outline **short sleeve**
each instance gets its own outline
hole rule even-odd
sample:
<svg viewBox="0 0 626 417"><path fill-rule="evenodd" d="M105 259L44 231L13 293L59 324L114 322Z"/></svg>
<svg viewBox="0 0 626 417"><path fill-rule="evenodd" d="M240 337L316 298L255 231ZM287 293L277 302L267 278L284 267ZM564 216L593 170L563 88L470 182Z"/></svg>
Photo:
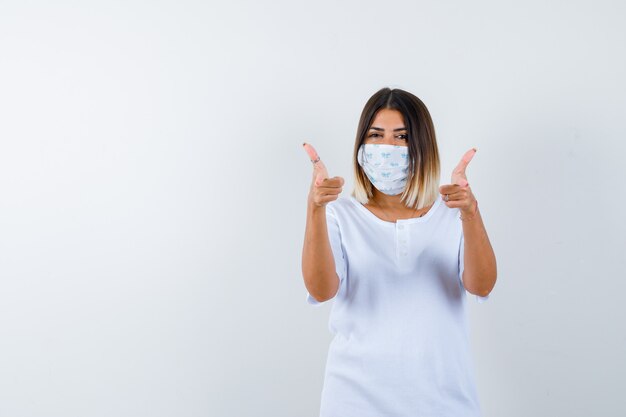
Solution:
<svg viewBox="0 0 626 417"><path fill-rule="evenodd" d="M464 285L462 280L462 276L464 269L464 237L462 233L461 235L459 250L459 279L464 289ZM480 304L484 303L489 299L489 295L483 297L475 294L475 301Z"/></svg>
<svg viewBox="0 0 626 417"><path fill-rule="evenodd" d="M333 208L331 202L326 205L326 215L328 234L331 248L335 264L335 269L340 281L340 287L337 293L339 293L347 275L347 264L342 246L342 241L339 224L335 210ZM324 304L336 297L321 302L312 297L307 290L306 301L312 305L319 305Z"/></svg>

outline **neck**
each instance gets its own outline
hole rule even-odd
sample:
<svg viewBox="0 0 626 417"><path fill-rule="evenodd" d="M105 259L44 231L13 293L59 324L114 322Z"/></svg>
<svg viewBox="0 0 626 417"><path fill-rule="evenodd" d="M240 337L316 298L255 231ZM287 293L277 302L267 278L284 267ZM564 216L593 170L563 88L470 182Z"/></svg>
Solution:
<svg viewBox="0 0 626 417"><path fill-rule="evenodd" d="M372 200L384 209L395 210L406 210L407 208L404 202L401 201L401 194L395 195L388 195L381 192L374 187L373 188L373 196Z"/></svg>

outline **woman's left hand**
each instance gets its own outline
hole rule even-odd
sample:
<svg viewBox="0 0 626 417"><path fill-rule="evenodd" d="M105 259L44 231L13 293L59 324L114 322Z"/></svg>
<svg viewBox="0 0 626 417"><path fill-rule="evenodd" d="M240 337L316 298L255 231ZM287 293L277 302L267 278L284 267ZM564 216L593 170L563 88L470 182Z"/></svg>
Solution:
<svg viewBox="0 0 626 417"><path fill-rule="evenodd" d="M469 186L465 172L467 166L476 152L476 148L472 148L464 154L459 163L453 171L451 179L453 184L444 185L440 186L439 189L447 206L451 208L459 208L462 213L470 215L474 213L476 200ZM445 195L448 195L448 200L446 201Z"/></svg>

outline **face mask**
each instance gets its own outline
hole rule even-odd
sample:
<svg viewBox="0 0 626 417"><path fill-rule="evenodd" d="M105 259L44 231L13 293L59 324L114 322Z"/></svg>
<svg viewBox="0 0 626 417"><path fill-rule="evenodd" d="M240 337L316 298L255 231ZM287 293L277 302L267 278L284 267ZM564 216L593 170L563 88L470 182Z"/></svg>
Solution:
<svg viewBox="0 0 626 417"><path fill-rule="evenodd" d="M380 191L388 195L395 195L399 194L404 190L407 181L409 161L408 154L408 147L384 144L363 144L359 149L357 156L358 162L373 185Z"/></svg>

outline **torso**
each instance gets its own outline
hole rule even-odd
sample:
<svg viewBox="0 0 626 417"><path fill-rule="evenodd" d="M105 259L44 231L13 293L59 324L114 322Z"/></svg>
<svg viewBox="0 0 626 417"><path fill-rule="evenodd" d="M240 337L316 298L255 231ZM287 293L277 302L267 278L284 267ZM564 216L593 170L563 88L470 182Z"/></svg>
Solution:
<svg viewBox="0 0 626 417"><path fill-rule="evenodd" d="M469 342L469 329L465 306L466 294L462 282L462 224L458 217L459 210L447 207L440 197L432 207L420 209L414 215L409 208L384 214L382 210L363 205L351 196L340 197L326 205L329 239L340 284L330 312L328 328L334 336L328 350L321 400L320 417L341 416L358 416L363 417L387 415L424 417L436 415L474 417L481 416ZM424 211L424 216L402 220L402 216L418 216Z"/></svg>

